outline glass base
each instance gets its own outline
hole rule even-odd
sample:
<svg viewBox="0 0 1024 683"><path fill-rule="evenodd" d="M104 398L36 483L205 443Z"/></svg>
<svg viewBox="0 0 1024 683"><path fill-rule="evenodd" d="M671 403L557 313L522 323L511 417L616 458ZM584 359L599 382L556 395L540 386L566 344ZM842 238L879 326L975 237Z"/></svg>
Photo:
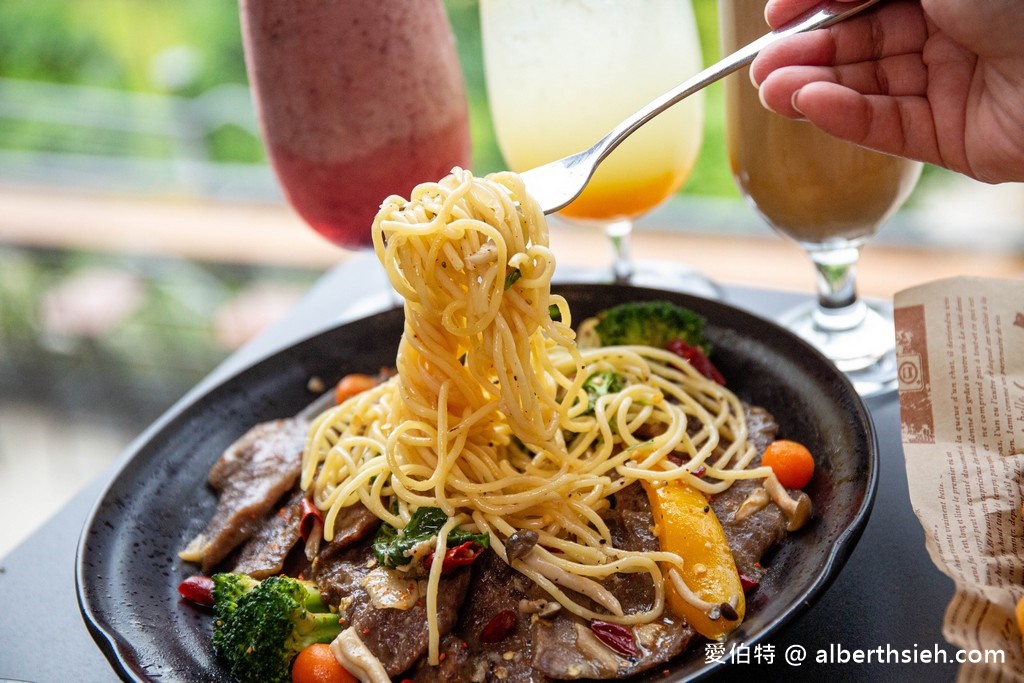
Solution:
<svg viewBox="0 0 1024 683"><path fill-rule="evenodd" d="M852 306L831 314L820 310L815 301L798 307L780 316L778 323L812 344L834 363L851 381L860 395L866 397L894 390L897 384L894 327L890 312L877 305L859 301Z"/></svg>

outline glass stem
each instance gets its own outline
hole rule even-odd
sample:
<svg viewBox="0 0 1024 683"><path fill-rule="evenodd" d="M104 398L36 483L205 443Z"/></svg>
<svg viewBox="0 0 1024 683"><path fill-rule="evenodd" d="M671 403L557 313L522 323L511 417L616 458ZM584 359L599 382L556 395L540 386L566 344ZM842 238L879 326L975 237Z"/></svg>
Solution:
<svg viewBox="0 0 1024 683"><path fill-rule="evenodd" d="M607 223L605 228L613 253L612 273L616 283L628 283L633 273L634 268L630 251L630 238L633 226L632 220L624 219Z"/></svg>
<svg viewBox="0 0 1024 683"><path fill-rule="evenodd" d="M815 266L817 274L818 306L814 313L814 322L823 332L840 332L853 329L862 323L867 313L866 304L858 298L856 288L856 267L860 254L860 244L831 248L818 248L810 250L810 256Z"/></svg>

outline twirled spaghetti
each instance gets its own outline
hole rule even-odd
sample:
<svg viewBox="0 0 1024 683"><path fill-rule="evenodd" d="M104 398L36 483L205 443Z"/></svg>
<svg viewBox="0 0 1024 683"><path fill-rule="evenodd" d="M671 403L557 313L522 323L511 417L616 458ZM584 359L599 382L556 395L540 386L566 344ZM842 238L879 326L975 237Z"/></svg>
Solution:
<svg viewBox="0 0 1024 683"><path fill-rule="evenodd" d="M440 532L435 552L444 552L448 533L457 526L490 534L492 548L506 561L505 542L519 530L533 530L540 536L535 551L510 563L574 614L626 624L645 623L660 616L665 600L663 568L681 566L682 559L669 552L639 553L616 548L602 516L610 495L636 481L683 479L709 494L723 490L738 478L765 477L766 469L748 468L757 452L748 442L743 407L730 391L697 373L687 361L668 351L639 346L584 348L576 343L567 302L549 291L554 268L545 219L515 174L503 173L479 179L458 168L448 178L418 186L408 200L393 195L385 201L373 225L374 247L395 289L404 298L406 322L397 357L397 376L321 414L312 427L303 460L302 484L325 514L328 541L339 510L359 502L394 527L402 529L419 506L441 507L451 519ZM655 602L649 611L626 614L601 581L614 573L649 573L654 583ZM438 662L436 600L441 563L433 563L428 581L429 661ZM608 370L622 378L622 388L591 400L583 386L589 377ZM559 310L559 321L551 319L551 305Z"/></svg>

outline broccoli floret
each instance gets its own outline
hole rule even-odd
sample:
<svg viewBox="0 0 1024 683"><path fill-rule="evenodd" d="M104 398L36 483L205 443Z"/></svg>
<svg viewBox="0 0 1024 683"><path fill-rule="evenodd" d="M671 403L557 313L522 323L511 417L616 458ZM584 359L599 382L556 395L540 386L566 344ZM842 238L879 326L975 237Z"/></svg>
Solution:
<svg viewBox="0 0 1024 683"><path fill-rule="evenodd" d="M623 376L612 371L599 371L589 376L584 382L583 387L588 397L588 413L592 413L595 409L596 403L600 397L622 391L625 387L625 382Z"/></svg>
<svg viewBox="0 0 1024 683"><path fill-rule="evenodd" d="M704 337L704 319L694 312L667 301L656 300L624 303L598 313L598 322L595 329L601 340L602 345L645 345L665 349L671 341L680 339L687 344L698 348L706 355L710 353L710 345Z"/></svg>
<svg viewBox="0 0 1024 683"><path fill-rule="evenodd" d="M234 678L242 683L256 682L269 683L290 681L290 666L295 656L310 644L331 642L342 630L338 614L330 612L314 583L282 576L271 577L259 582L241 574L216 574L214 578L214 624L213 643L216 651L226 662Z"/></svg>
<svg viewBox="0 0 1024 683"><path fill-rule="evenodd" d="M212 592L217 615L226 617L234 610L240 597L250 592L258 585L259 581L245 574L237 573L221 573L213 576L214 586Z"/></svg>

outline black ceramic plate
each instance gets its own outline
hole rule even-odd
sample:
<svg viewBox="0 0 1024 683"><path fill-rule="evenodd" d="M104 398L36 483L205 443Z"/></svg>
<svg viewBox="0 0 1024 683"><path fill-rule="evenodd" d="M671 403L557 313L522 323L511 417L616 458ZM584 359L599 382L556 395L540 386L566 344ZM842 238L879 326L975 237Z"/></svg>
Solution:
<svg viewBox="0 0 1024 683"><path fill-rule="evenodd" d="M98 502L81 536L76 575L80 606L92 634L122 678L141 681L230 681L211 650L209 614L179 599L178 583L197 569L179 560L176 553L205 525L215 506L215 496L206 484L207 471L223 449L256 422L295 414L312 400L306 381L315 375L330 383L349 371L372 372L393 362L403 323L401 312L392 310L318 334L256 364L196 399L175 407L141 441ZM623 286L566 284L556 289L569 300L575 321L620 301L669 298L706 316L715 361L738 396L772 411L780 424L780 435L803 442L817 455L818 467L808 491L816 506L816 520L788 540L771 558L766 577L750 598L746 621L732 637L735 642L752 646L810 604L840 571L866 523L876 487L877 453L869 417L851 385L832 365L805 343L773 324L724 304L679 294ZM650 677L659 681L691 680L711 671L703 647L697 646Z"/></svg>

